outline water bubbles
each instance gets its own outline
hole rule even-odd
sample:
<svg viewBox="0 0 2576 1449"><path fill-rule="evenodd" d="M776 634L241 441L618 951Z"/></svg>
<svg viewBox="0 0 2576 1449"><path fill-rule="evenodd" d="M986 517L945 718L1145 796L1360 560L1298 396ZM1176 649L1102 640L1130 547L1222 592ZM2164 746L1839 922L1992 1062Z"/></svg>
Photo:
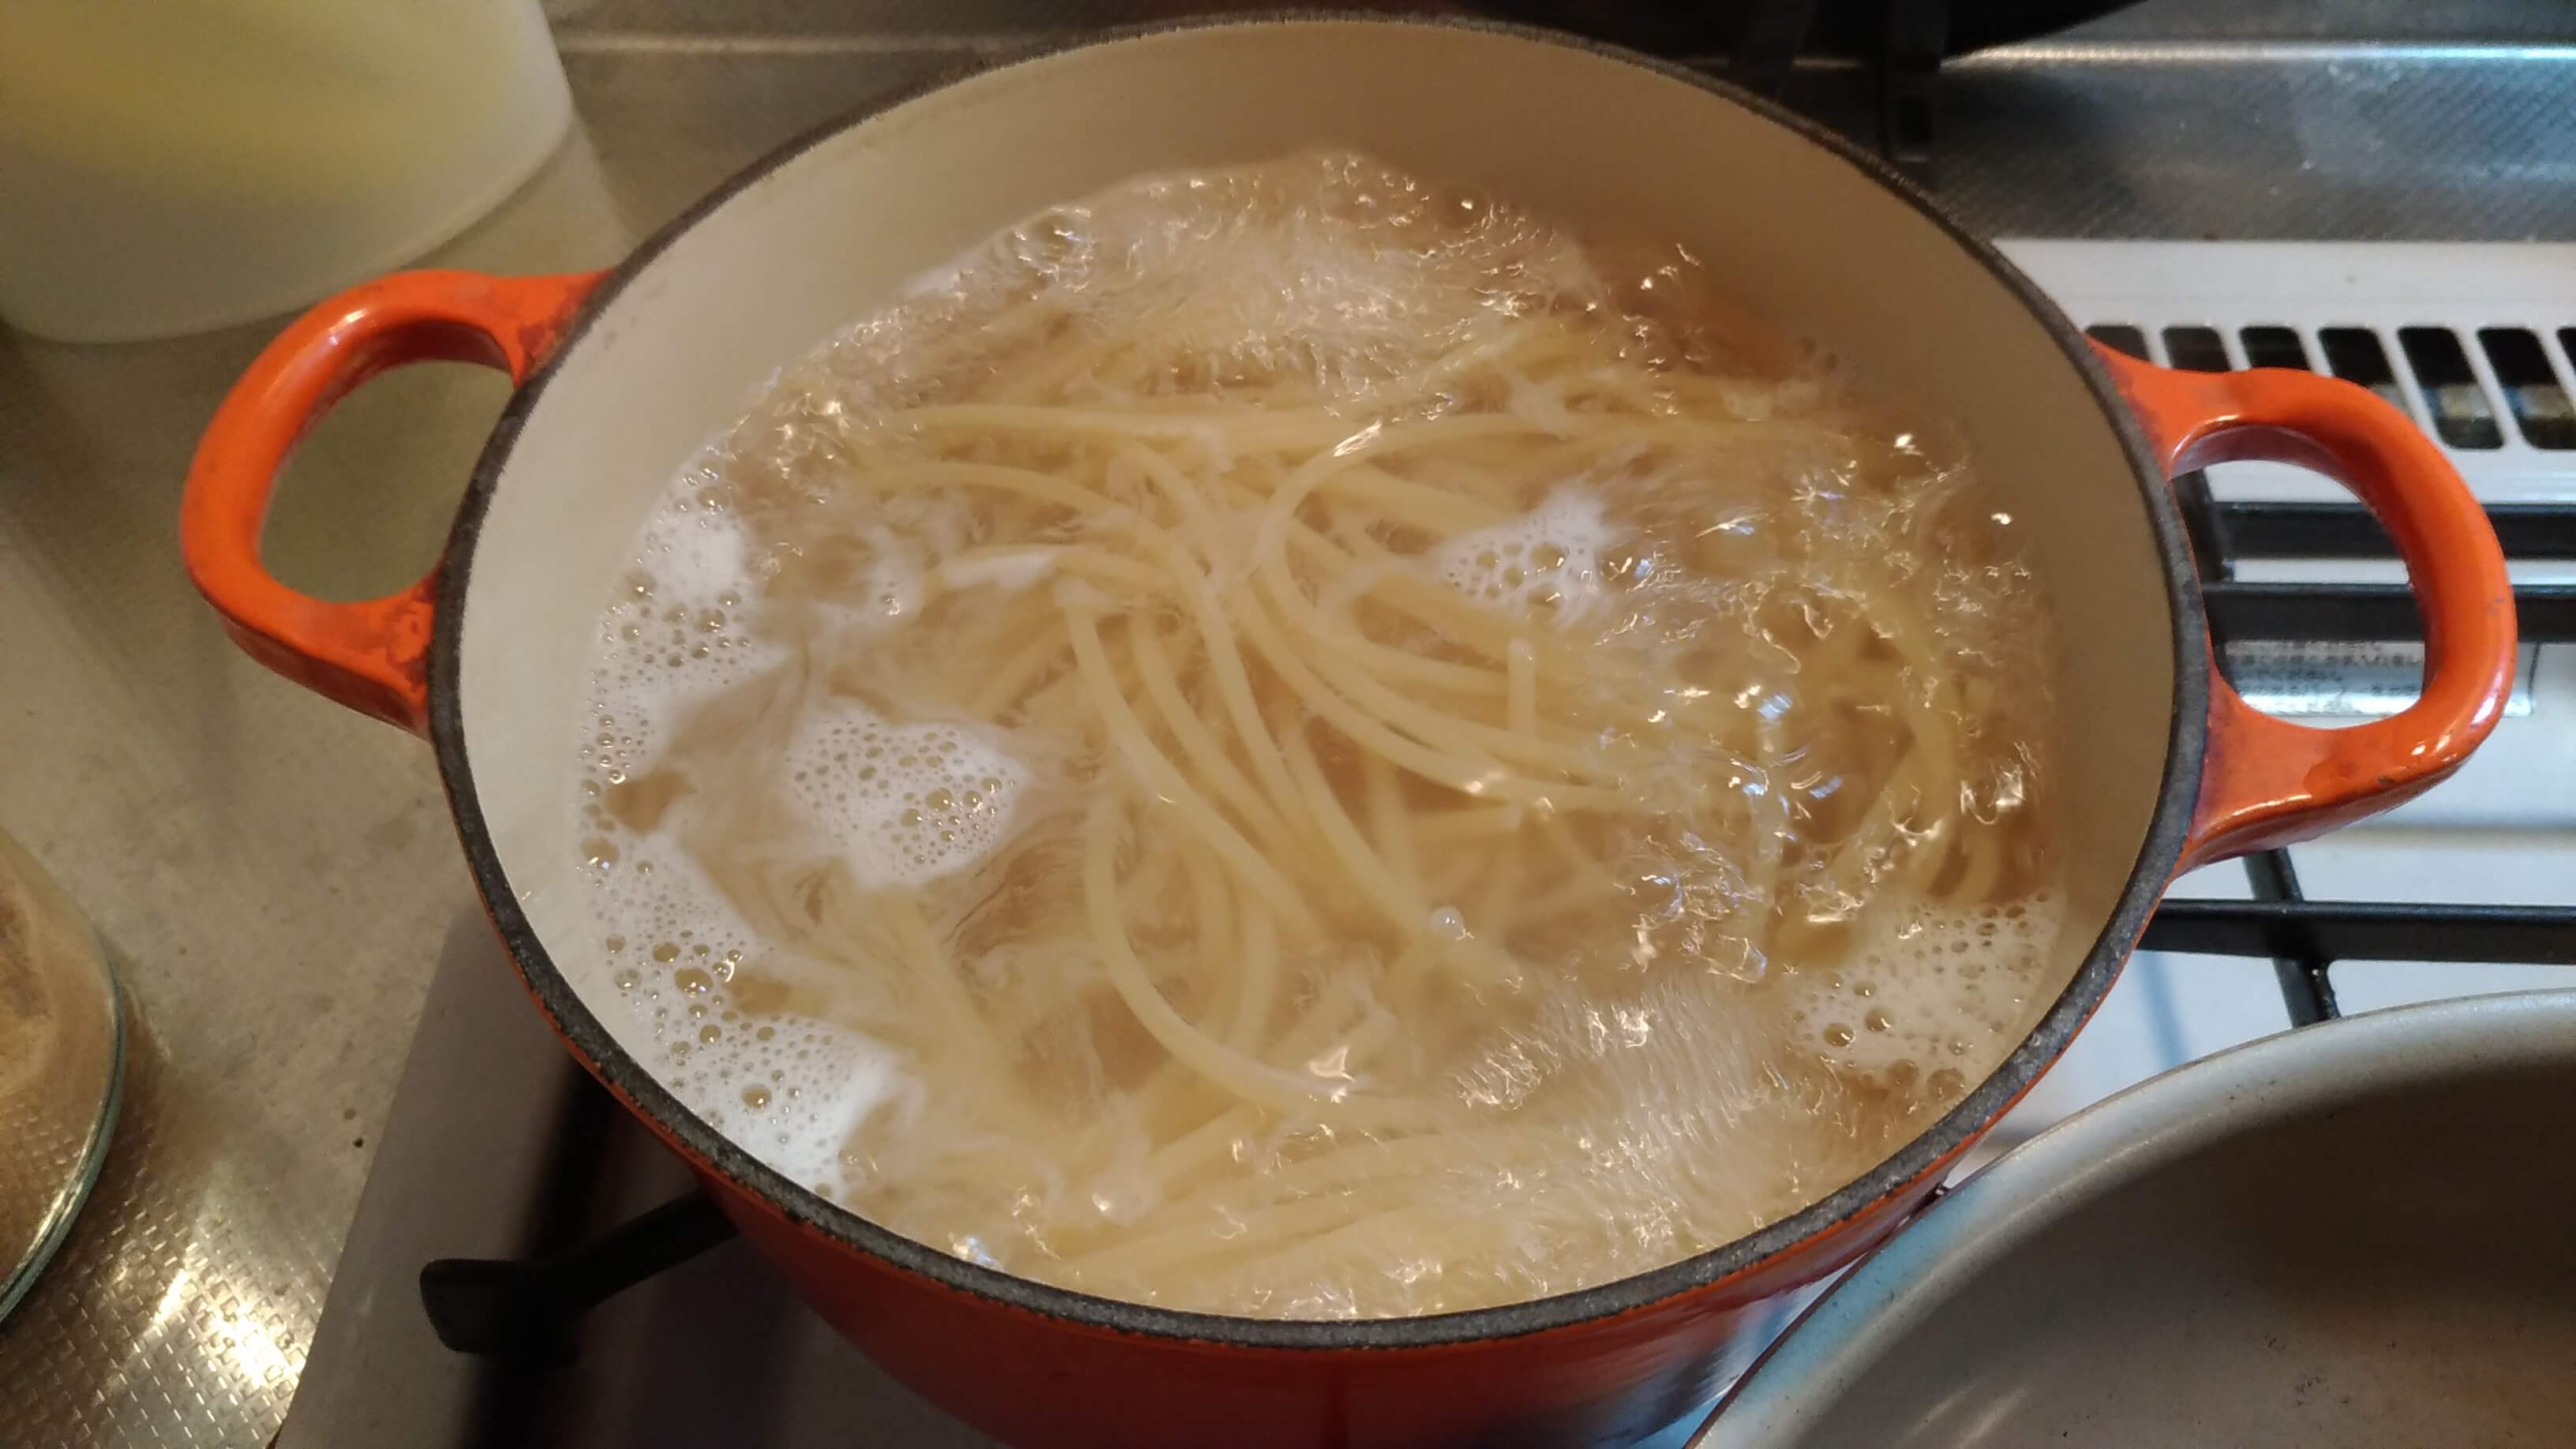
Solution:
<svg viewBox="0 0 2576 1449"><path fill-rule="evenodd" d="M1393 1084L1441 1108L1559 1111L1580 1129L1576 1170L1480 1156L1434 1191L1482 1193L1512 1211L1543 1197L1648 1256L1751 1225L1690 1222L1691 1164L1739 1163L1747 1104L1791 1102L1851 1141L1863 1131L1835 1092L1910 1095L1901 1111L1966 1092L2017 1008L2026 969L2012 952L2025 933L1981 918L1965 931L1935 913L1900 942L1877 861L1850 875L1851 891L1814 890L1849 818L1888 787L1882 771L1809 751L1816 720L1847 705L1798 677L1719 617L1711 636L1687 641L1670 590L1737 581L1778 606L1764 617L1775 651L1797 661L1818 640L1887 666L1894 652L1852 603L1799 572L1816 521L1866 512L1888 574L1950 567L1826 421L1812 466L1743 469L1689 456L1702 422L1731 439L1742 431L1693 394L1667 339L1600 312L1611 293L1572 247L1545 240L1509 209L1382 177L1349 160L1336 194L1362 202L1402 244L1326 247L1320 259L1267 250L1223 229L1142 257L1083 206L1016 237L1036 287L1085 267L1098 290L1053 298L1074 304L1076 332L1146 272L1179 266L1196 280L1156 315L1158 339L1179 339L1168 377L1075 379L1065 396L1101 406L1178 415L1160 399L1315 383L1328 395L1479 342L1493 315L1602 328L1608 356L1673 361L1650 385L1663 441L1611 460L1583 450L1600 403L1552 363L1510 359L1531 381L1490 376L1439 383L1430 413L1506 412L1495 452L1570 459L1477 500L1467 521L1499 523L1450 539L1426 522L1356 540L1413 561L1395 582L1461 618L1438 580L1489 608L1523 613L1508 664L1508 696L1461 691L1456 748L1478 813L1527 807L1512 829L1592 832L1587 810L1516 800L1514 777L1538 768L1520 757L1485 759L1479 741L1500 729L1533 754L1597 750L1624 763L1656 748L1673 760L1657 776L1699 837L1610 862L1607 884L1582 879L1579 862L1479 878L1454 838L1410 843L1401 864L1409 890L1397 915L1371 914L1365 964L1322 995L1327 946L1285 942L1270 1034L1324 1004L1353 1017L1270 1059L1357 1098ZM759 702L758 686L784 666L829 682L830 709L776 716L793 765L755 802L764 848L791 868L762 874L756 895L728 862L721 886L689 854L711 834L704 812L751 793L703 774L709 794L674 806L667 825L639 818L630 793L575 821L580 882L619 937L588 967L620 995L598 1005L690 1106L719 1124L736 1121L745 1148L834 1199L883 1212L876 1185L942 1181L921 1153L1017 1144L944 1090L931 1104L919 1056L947 1049L937 1029L898 1034L910 1058L832 1021L879 1021L913 1008L901 997L950 982L907 971L834 970L851 949L761 937L798 910L857 933L889 928L887 901L922 902L920 930L951 957L972 1010L1025 1024L1132 1027L1094 976L1066 1003L1032 1000L1061 987L959 926L960 904L1017 890L1014 832L1059 822L1081 772L1013 756L1017 737L959 721L1025 718L962 706L949 676L973 676L981 661L937 658L918 671L940 687L881 688L913 662L904 653L937 654L927 628L975 610L1041 616L1160 496L1146 468L1125 462L1099 485L1122 517L1050 526L1033 543L957 513L952 537L903 498L945 489L848 487L879 452L952 464L1030 465L1027 446L990 436L932 446L919 433L886 432L885 413L957 397L945 381L906 377L896 331L845 335L754 421L772 431L741 452L711 451L673 484L590 641L600 661L596 726L566 732L579 748L585 797L651 780L683 723ZM1481 949L1520 952L1521 923L1593 888L1618 901L1619 929L1582 980L1587 1011L1579 1027L1521 1031L1517 1026L1450 1091L1438 1025L1422 1030L1414 989L1448 992ZM1025 1266L1023 1228L1034 1238L1056 1207L1142 1212L1140 1169L1089 1163L1078 1178L996 1198L969 1224L933 1223L915 1236L965 1256ZM1573 728L1583 672L1560 661L1598 641L1665 640L1701 652L1683 684L1658 686L1609 733ZM1473 225L1479 246L1520 247L1514 273L1459 308L1477 318L1429 340L1402 281L1446 261L1443 226ZM1195 931L1189 885L1147 879L1131 912L1171 1004L1202 1024L1229 1000L1165 965ZM1196 1148L1193 1188L1343 1146L1305 1124L1219 1129ZM1221 485L1264 485L1270 461L1229 431L1149 445ZM1440 1250L1391 1253L1389 1281L1423 1294L1490 1291L1469 1283L1472 1258ZM1844 1179L1824 1159L1726 1172L1746 1198L1786 1200ZM1625 488L1651 469L1691 504L1681 532L1654 533L1636 522ZM1083 1135L1087 1151L1116 1138L1086 1111L1118 1092L1096 1081L1041 1105ZM1711 720L1778 732L1777 746L1689 756L1671 743L1713 738ZM1739 418L1812 407L1793 388L1746 385L1725 409ZM840 520L828 544L783 538L775 509L826 508ZM1421 490L1364 412L1336 434ZM1971 814L2013 808L2015 781L1971 770ZM1655 1180L1642 1207L1589 1199L1572 1181ZM934 322L976 316L961 287L937 281L920 295ZM1128 622L1112 626L1112 666L1131 666L1116 632L1147 616L1106 583L1084 586ZM1387 601L1362 591L1321 601L1336 625L1366 621ZM1567 1101L1569 1062L1600 1066L1598 1113ZM1545 971L1491 1003L1535 1009L1560 982ZM1987 994L1945 1012L1928 1002L1990 967ZM1358 1312L1347 1292L1281 1290L1320 1311ZM1636 284L1660 303L1693 285L1660 269ZM1874 958L1840 978L1816 967L1847 945ZM1961 608L1992 592L1993 582L1958 573ZM1434 662L1453 677L1477 651L1461 647ZM1725 1004L1696 1018L1673 997ZM1316 562L1288 549L1293 584ZM1749 1060L1743 1042L1760 1037L1776 1056Z"/></svg>
<svg viewBox="0 0 2576 1449"><path fill-rule="evenodd" d="M833 839L863 880L886 885L914 885L962 871L1002 847L1010 837L1027 768L985 736L962 725L894 723L854 700L836 700L831 707L809 712L791 742L787 764L793 794L811 822Z"/></svg>
<svg viewBox="0 0 2576 1449"><path fill-rule="evenodd" d="M2063 911L2054 897L2032 897L2014 913L2004 908L1946 909L1921 904L1903 912L1882 911L1854 956L1867 964L1867 976L1791 976L1809 1019L1832 1024L1823 1036L1828 1057L1886 1080L1901 1061L1972 1062L1996 1040L2015 1038L2029 1026L2028 983L2044 978ZM2012 990L1995 991L1996 981L2010 983Z"/></svg>
<svg viewBox="0 0 2576 1449"><path fill-rule="evenodd" d="M1459 592L1512 613L1545 612L1564 624L1588 616L1604 595L1602 558L1617 535L1596 492L1571 483L1553 490L1540 506L1522 518L1450 538L1426 557L1426 565Z"/></svg>

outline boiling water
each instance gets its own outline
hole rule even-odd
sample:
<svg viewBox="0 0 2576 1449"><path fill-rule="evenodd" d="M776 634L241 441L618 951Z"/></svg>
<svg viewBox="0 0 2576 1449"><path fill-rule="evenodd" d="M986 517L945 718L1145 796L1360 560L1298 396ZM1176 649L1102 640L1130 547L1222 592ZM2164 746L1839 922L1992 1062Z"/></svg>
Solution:
<svg viewBox="0 0 2576 1449"><path fill-rule="evenodd" d="M1387 1315L1508 1302L1631 1274L1722 1243L1817 1200L1911 1139L2003 1058L2068 974L2050 842L2045 608L1951 433L1730 303L1684 248L1579 242L1517 209L1337 155L1133 183L1017 227L781 372L744 421L675 479L602 613L576 802L599 948L563 964L682 1100L774 1167L904 1234L1023 1275L1173 1306L1284 1316Z"/></svg>

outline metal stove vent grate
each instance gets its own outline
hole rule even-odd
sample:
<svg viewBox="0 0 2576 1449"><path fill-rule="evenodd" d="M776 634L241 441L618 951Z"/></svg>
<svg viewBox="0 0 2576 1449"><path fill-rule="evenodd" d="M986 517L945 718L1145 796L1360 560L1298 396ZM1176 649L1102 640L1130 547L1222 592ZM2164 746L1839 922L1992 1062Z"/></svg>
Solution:
<svg viewBox="0 0 2576 1449"><path fill-rule="evenodd" d="M2576 502L2576 445L2576 245L2007 241L2002 246L2075 320L2106 345L2167 366L2208 371L2278 365L2327 371L2378 391L2450 450L2463 473L2490 503L2518 499ZM2282 497L2328 497L2292 469L2231 468L2219 492Z"/></svg>

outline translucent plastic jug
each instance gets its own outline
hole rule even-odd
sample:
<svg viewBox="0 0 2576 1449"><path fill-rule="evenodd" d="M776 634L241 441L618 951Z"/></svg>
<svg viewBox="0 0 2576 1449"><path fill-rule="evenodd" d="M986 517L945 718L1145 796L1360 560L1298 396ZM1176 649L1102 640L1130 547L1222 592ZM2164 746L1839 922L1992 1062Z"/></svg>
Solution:
<svg viewBox="0 0 2576 1449"><path fill-rule="evenodd" d="M523 182L552 151L571 114L567 85L537 0L13 0L0 6L0 318L27 332L70 342L122 341L209 329L283 312L406 262L464 229Z"/></svg>

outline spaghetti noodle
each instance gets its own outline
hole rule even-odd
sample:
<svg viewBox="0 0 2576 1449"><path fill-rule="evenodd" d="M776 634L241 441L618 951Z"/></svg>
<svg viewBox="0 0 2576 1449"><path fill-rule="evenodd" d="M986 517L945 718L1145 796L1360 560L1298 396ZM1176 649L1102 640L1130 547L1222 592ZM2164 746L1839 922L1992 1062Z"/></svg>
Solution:
<svg viewBox="0 0 2576 1449"><path fill-rule="evenodd" d="M1997 1061L2041 993L2052 956L2041 610L1956 444L1723 301L1684 250L1587 247L1511 208L1334 154L1132 185L1028 223L782 375L745 424L684 476L605 621L583 809L612 972L693 1104L854 1209L951 1251L1103 1294L1229 1312L1331 1317L1472 1307L1595 1283L1719 1244L1814 1199L1892 1150Z"/></svg>

